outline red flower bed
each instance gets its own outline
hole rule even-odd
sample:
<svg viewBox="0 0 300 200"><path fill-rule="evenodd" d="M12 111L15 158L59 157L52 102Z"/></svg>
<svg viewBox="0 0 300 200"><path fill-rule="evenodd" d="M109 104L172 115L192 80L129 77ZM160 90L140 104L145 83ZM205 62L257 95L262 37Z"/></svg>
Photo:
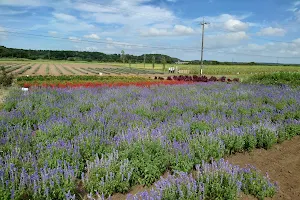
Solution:
<svg viewBox="0 0 300 200"><path fill-rule="evenodd" d="M162 80L160 81L152 81L134 82L126 83L122 82L114 83L105 83L89 82L73 83L71 82L54 84L52 83L44 83L40 84L32 83L25 83L24 82L23 87L27 88L34 87L43 87L62 88L74 88L83 87L87 88L100 87L117 87L130 86L145 87L149 87L153 85L174 85L191 84L192 82L181 81L173 80L172 81L166 80Z"/></svg>

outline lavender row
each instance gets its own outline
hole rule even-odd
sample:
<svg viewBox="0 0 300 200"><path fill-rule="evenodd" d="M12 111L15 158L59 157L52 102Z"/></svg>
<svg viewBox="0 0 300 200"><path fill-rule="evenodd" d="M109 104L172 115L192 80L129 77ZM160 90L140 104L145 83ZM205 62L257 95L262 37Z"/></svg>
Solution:
<svg viewBox="0 0 300 200"><path fill-rule="evenodd" d="M222 159L217 162L213 160L211 164L207 163L202 163L201 168L199 164L196 167L195 175L182 172L177 172L173 175L170 175L166 178L161 178L150 191L146 190L135 195L127 194L127 200L136 200L141 199L146 200L177 199L198 199L202 200L207 199L237 199L240 197L241 193L253 195L259 199L263 199L266 197L272 197L276 192L278 188L276 183L271 183L270 179L257 173L257 171L254 167L250 166L246 168L242 168L230 164L223 159Z"/></svg>
<svg viewBox="0 0 300 200"><path fill-rule="evenodd" d="M0 185L0 193L4 199L28 197L32 199L47 198L64 199L84 196L89 193L103 195L107 197L117 192L124 193L137 184L150 185L157 181L166 170L173 172L179 171L187 173L193 170L198 164L213 158L217 160L227 155L238 152L249 151L255 148L271 148L273 144L289 139L300 133L299 127L300 109L300 88L250 85L195 84L176 86L157 86L149 88L126 87L122 88L66 89L34 89L28 93L13 92L7 100L4 106L4 110L0 112L0 170L3 184ZM34 175L41 188L35 189L34 183L27 178L26 184L21 183L23 179L22 171L30 177ZM44 184L40 184L43 180L41 170L46 169L54 174ZM15 173L9 173L12 165Z"/></svg>

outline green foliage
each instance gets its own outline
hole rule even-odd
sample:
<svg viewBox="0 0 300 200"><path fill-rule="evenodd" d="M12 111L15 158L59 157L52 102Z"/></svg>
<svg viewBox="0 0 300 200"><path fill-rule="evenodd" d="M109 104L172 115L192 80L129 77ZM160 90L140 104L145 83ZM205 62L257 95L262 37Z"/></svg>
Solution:
<svg viewBox="0 0 300 200"><path fill-rule="evenodd" d="M162 60L163 68L163 72L165 72L166 67L166 63L167 63L166 59L163 55Z"/></svg>
<svg viewBox="0 0 300 200"><path fill-rule="evenodd" d="M155 56L153 54L152 59L152 67L154 70L155 66Z"/></svg>
<svg viewBox="0 0 300 200"><path fill-rule="evenodd" d="M275 133L270 130L261 128L256 134L257 138L257 148L261 148L270 149L276 142L277 144L277 138Z"/></svg>
<svg viewBox="0 0 300 200"><path fill-rule="evenodd" d="M124 65L126 57L125 52L123 49L121 52L121 59Z"/></svg>
<svg viewBox="0 0 300 200"><path fill-rule="evenodd" d="M208 132L210 130L210 126L205 122L204 121L200 121L198 122L193 122L190 127L191 131L191 134L200 133L200 134L206 132Z"/></svg>
<svg viewBox="0 0 300 200"><path fill-rule="evenodd" d="M13 78L14 78L12 74L10 74L8 75L4 67L5 66L1 66L0 82L0 86L6 87L11 86L13 82Z"/></svg>
<svg viewBox="0 0 300 200"><path fill-rule="evenodd" d="M245 173L243 175L244 180L243 181L242 191L246 194L250 194L256 197L260 200L262 200L266 197L272 197L275 195L276 191L276 187L269 187L269 183L267 179L266 178L261 176L257 170L253 167L252 168L252 169L248 171L245 171Z"/></svg>
<svg viewBox="0 0 300 200"><path fill-rule="evenodd" d="M132 144L124 144L123 149L124 147L124 152L123 157L128 158L130 162L132 167L134 168L132 176L133 180L135 180L135 184L151 185L153 183L166 171L169 161L169 155L167 151L159 141L144 140L146 141L139 141Z"/></svg>
<svg viewBox="0 0 300 200"><path fill-rule="evenodd" d="M280 85L284 84L294 86L299 86L300 84L300 73L298 72L279 72L277 73L267 74L263 74L255 75L251 77L247 80L247 82L252 83L266 84L273 85Z"/></svg>

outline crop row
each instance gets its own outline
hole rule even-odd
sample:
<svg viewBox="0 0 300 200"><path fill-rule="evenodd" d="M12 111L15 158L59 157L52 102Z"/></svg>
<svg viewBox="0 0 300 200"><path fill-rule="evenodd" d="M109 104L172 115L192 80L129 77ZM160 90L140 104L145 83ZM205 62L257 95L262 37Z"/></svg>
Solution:
<svg viewBox="0 0 300 200"><path fill-rule="evenodd" d="M84 74L88 74L88 72L86 72L75 67L73 67L73 71L74 69L76 71Z"/></svg>
<svg viewBox="0 0 300 200"><path fill-rule="evenodd" d="M65 70L74 75L75 75L75 72L68 68L64 66L62 66Z"/></svg>
<svg viewBox="0 0 300 200"><path fill-rule="evenodd" d="M99 74L100 73L96 71L91 68L80 68L80 70L87 71L89 73L95 74Z"/></svg>
<svg viewBox="0 0 300 200"><path fill-rule="evenodd" d="M38 72L42 65L40 65L42 64L38 65L35 69L32 74L36 74Z"/></svg>
<svg viewBox="0 0 300 200"><path fill-rule="evenodd" d="M49 75L50 73L50 68L49 63L46 68L46 74Z"/></svg>
<svg viewBox="0 0 300 200"><path fill-rule="evenodd" d="M63 75L63 73L60 68L55 65L54 66L55 68L60 75Z"/></svg>
<svg viewBox="0 0 300 200"><path fill-rule="evenodd" d="M140 69L134 68L129 68L125 67L119 68L114 67L116 68L92 68L92 69L105 74L137 74L163 74L162 72L151 70Z"/></svg>
<svg viewBox="0 0 300 200"><path fill-rule="evenodd" d="M12 67L14 67L19 65L21 64L4 64L0 66L4 66L5 70L7 70L11 68Z"/></svg>
<svg viewBox="0 0 300 200"><path fill-rule="evenodd" d="M4 105L4 110L0 111L0 199L68 199L103 196L107 197L117 192L126 193L135 185L150 185L157 181L168 170L172 176L160 180L153 189L127 198L136 199L212 199L219 197L227 197L224 199L238 199L240 192L253 195L260 199L274 196L277 186L253 168L242 169L228 164L220 158L239 152L250 151L256 148L269 149L275 144L300 134L300 88L236 84L201 84L191 82L187 85L167 86L108 88L65 88L61 89L45 88L33 88L27 93L13 90ZM198 177L189 175L198 173Z"/></svg>
<svg viewBox="0 0 300 200"><path fill-rule="evenodd" d="M19 69L22 68L22 65L18 65L16 66L11 67L5 71L8 73L10 73Z"/></svg>
<svg viewBox="0 0 300 200"><path fill-rule="evenodd" d="M27 66L21 69L21 70L15 73L18 75L19 75L23 74L27 71L32 68L32 65L28 66Z"/></svg>

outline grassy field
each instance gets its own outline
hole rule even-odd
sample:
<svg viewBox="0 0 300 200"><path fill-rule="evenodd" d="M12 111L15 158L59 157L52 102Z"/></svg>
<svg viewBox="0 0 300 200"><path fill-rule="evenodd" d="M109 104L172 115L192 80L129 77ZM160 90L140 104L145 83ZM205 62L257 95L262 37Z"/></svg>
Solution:
<svg viewBox="0 0 300 200"><path fill-rule="evenodd" d="M207 65L202 68L205 75L248 75L266 73L283 72L281 71L288 72L300 72L300 66L277 66L257 65ZM200 69L200 65L184 65L168 64L166 65L166 69L167 71L169 67L175 67L177 66L179 70L189 70L193 74L198 74ZM101 65L121 66L125 66L121 63L98 63ZM140 64L131 64L131 67L140 68L144 68L144 64L142 63L138 63ZM156 64L154 69L158 69L162 70L163 68L162 64ZM146 64L145 67L147 69L152 69L152 64ZM127 66L128 66L128 64L124 64Z"/></svg>

